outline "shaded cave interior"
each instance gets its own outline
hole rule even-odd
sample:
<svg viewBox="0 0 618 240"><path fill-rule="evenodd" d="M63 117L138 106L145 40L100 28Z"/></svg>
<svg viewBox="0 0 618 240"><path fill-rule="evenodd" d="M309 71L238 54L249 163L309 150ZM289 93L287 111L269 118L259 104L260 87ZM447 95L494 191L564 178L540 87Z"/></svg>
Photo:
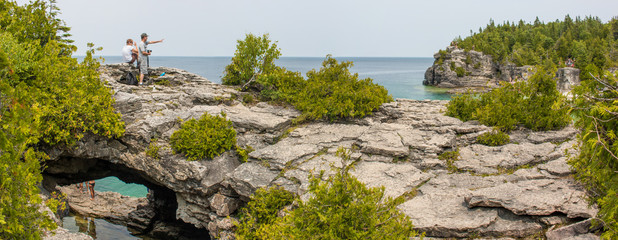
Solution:
<svg viewBox="0 0 618 240"><path fill-rule="evenodd" d="M57 186L65 186L114 176L126 183L133 183L143 185L148 189L147 200L147 205L141 205L129 214L127 222L118 222L111 219L105 219L111 222L126 226L133 235L157 239L209 239L209 234L207 230L198 228L191 224L176 219L176 212L178 205L175 192L170 189L158 184L144 174L120 164L115 164L106 160L96 159L85 159L62 157L56 160L45 162L42 185L44 189L50 192L57 191ZM59 217L68 216L70 207L68 205L65 211L58 212Z"/></svg>

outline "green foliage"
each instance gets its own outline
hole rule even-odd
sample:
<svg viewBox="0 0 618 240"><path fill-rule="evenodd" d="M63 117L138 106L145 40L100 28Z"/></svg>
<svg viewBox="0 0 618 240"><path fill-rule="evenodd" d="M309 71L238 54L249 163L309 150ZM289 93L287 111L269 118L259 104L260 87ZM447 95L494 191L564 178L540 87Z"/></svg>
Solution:
<svg viewBox="0 0 618 240"><path fill-rule="evenodd" d="M548 62L558 66L565 66L565 61L570 58L575 60L576 66L583 68L590 64L599 69L607 69L618 65L618 39L615 34L617 21L616 17L607 23L603 23L598 17L572 18L567 15L563 21L558 20L554 22L542 23L538 20L533 23L525 23L521 21L517 24L508 22L496 25L493 20L484 28L459 42L459 47L469 50L474 49L493 56L497 62L512 62L519 66L528 65L536 65ZM585 69L580 75L583 79L588 73Z"/></svg>
<svg viewBox="0 0 618 240"><path fill-rule="evenodd" d="M358 79L358 74L350 74L349 67L354 66L352 62L340 62L328 55L325 59L320 70L312 70L308 72L306 80L298 73L274 65L274 60L278 58L280 54L275 43L271 44L267 34L259 39L249 33L244 41L238 41L237 49L231 64L226 67L226 75L223 80L224 84L235 85L245 85L258 92L262 100L283 102L291 104L303 113L303 119L323 119L334 120L359 117L363 117L376 109L383 103L393 100L384 87L374 84L371 78ZM248 70L239 71L240 66L245 66Z"/></svg>
<svg viewBox="0 0 618 240"><path fill-rule="evenodd" d="M490 126L495 126L505 131L509 131L515 128L517 124L522 124L529 129L538 130L553 130L562 128L570 123L570 109L566 103L566 100L556 88L556 84L552 77L552 72L544 69L539 69L527 82L505 83L502 87L494 89L489 92L480 94L477 99L469 93L456 96L448 103L446 115L458 118L463 121L473 120L477 120L483 124Z"/></svg>
<svg viewBox="0 0 618 240"><path fill-rule="evenodd" d="M481 67L481 63L479 62L478 62L474 64L473 68L475 69L479 69Z"/></svg>
<svg viewBox="0 0 618 240"><path fill-rule="evenodd" d="M438 159L445 161L448 169L450 173L453 173L459 171L459 170L454 164L455 161L459 160L460 155L459 150L459 148L456 149L452 151L446 151L438 155Z"/></svg>
<svg viewBox="0 0 618 240"><path fill-rule="evenodd" d="M251 34L246 34L245 40L238 40L237 48L231 63L230 65L226 66L222 79L222 83L226 85L240 85L245 84L259 75L264 74L268 74L275 70L275 61L281 55L280 50L275 43L271 43L268 33L260 37Z"/></svg>
<svg viewBox="0 0 618 240"><path fill-rule="evenodd" d="M252 104L255 100L252 94L244 94L242 98L243 103L250 104Z"/></svg>
<svg viewBox="0 0 618 240"><path fill-rule="evenodd" d="M0 1L0 186L0 239L40 239L42 231L55 228L55 224L44 214L38 211L43 203L39 194L39 186L42 179L40 162L48 158L44 153L37 151L39 146L61 144L71 146L88 132L108 137L120 137L124 132L124 123L120 120L120 115L114 112L110 90L100 81L97 69L99 63L91 57L95 50L88 51L84 61L80 63L70 55L77 48L69 44L73 41L67 39L69 29L57 18L58 12L53 1L34 1L19 7L14 1ZM53 199L48 204L57 206Z"/></svg>
<svg viewBox="0 0 618 240"><path fill-rule="evenodd" d="M581 132L578 136L580 154L568 161L576 171L576 178L584 183L592 195L592 200L598 204L599 208L598 217L604 222L606 232L603 233L602 238L607 239L614 239L618 238L618 184L618 143L616 133L618 126L618 77L607 72L604 78L596 78L591 81L585 82L574 90L576 94L575 103L576 126L580 128Z"/></svg>
<svg viewBox="0 0 618 240"><path fill-rule="evenodd" d="M465 70L463 67L456 67L455 70L457 77L462 77L466 75L469 75Z"/></svg>
<svg viewBox="0 0 618 240"><path fill-rule="evenodd" d="M3 76L0 86L1 93L0 100L1 111L0 120L0 165L0 239L40 239L42 230L56 229L55 223L43 213L39 211L39 207L42 203L38 186L42 179L39 161L44 160L45 155L35 150L32 146L38 143L41 111L38 105L32 101L32 97L28 93L26 84L20 83L14 87L8 85ZM1 66L3 73L7 72L5 66Z"/></svg>
<svg viewBox="0 0 618 240"><path fill-rule="evenodd" d="M475 119L473 114L480 105L480 101L477 100L471 92L468 92L464 94L458 94L452 97L447 107L447 111L446 111L445 115L457 118L465 122L470 120Z"/></svg>
<svg viewBox="0 0 618 240"><path fill-rule="evenodd" d="M160 160L160 155L159 153L160 147L157 143L158 139L154 138L152 139L151 139L150 143L146 151L146 155L156 160Z"/></svg>
<svg viewBox="0 0 618 240"><path fill-rule="evenodd" d="M339 62L335 59L328 56L322 64L322 68L318 71L314 69L307 73L307 80L303 91L298 91L293 99L293 105L300 110L310 119L317 119L326 118L330 120L359 117L363 117L381 106L382 103L393 101L392 98L384 87L373 83L371 78L362 79L358 80L358 74L350 74L349 67L353 66L352 62Z"/></svg>
<svg viewBox="0 0 618 240"><path fill-rule="evenodd" d="M238 240L265 239L260 236L267 235L268 226L276 221L278 212L282 210L286 206L291 204L296 198L293 194L279 187L272 187L267 190L263 188L258 189L251 197L251 199L245 207L240 210L239 216L239 222L235 223L236 227L235 235Z"/></svg>
<svg viewBox="0 0 618 240"><path fill-rule="evenodd" d="M439 50L439 52L438 52L440 56L439 57L436 63L437 65L441 66L443 64L447 54L448 53L444 50Z"/></svg>
<svg viewBox="0 0 618 240"><path fill-rule="evenodd" d="M221 116L212 116L206 112L197 120L191 119L183 123L180 129L174 132L170 138L170 143L174 151L182 153L191 161L207 158L212 158L234 147L236 143L236 132L233 127L231 121L226 120L226 115L222 111Z"/></svg>
<svg viewBox="0 0 618 240"><path fill-rule="evenodd" d="M510 142L510 136L507 134L503 132L498 129L494 129L490 132L487 132L482 134L477 137L477 142L484 145L491 146L499 146L504 145Z"/></svg>
<svg viewBox="0 0 618 240"><path fill-rule="evenodd" d="M274 218L272 213L279 211L280 205L272 204L270 208L262 207L260 212L267 212L272 214L261 217L266 220L242 219L237 225L243 232L237 232L237 238L242 239L409 239L417 235L409 218L395 207L403 202L403 198L398 199L386 198L384 194L384 187L376 188L368 188L354 177L348 173L348 167L339 170L333 175L322 181L323 175L311 176L308 192L313 196L306 202L296 198L298 206L290 211L286 211L285 216ZM346 162L350 159L349 151L341 149L337 152ZM284 199L276 202L283 202L289 199ZM244 229L255 230L248 232ZM253 223L264 223L259 225ZM271 200L267 202L275 202Z"/></svg>
<svg viewBox="0 0 618 240"><path fill-rule="evenodd" d="M240 162L245 163L243 162L247 162L249 156L247 155L251 152L255 150L250 146L248 144L246 148L241 148L243 147L236 146L236 151L237 153L240 157Z"/></svg>

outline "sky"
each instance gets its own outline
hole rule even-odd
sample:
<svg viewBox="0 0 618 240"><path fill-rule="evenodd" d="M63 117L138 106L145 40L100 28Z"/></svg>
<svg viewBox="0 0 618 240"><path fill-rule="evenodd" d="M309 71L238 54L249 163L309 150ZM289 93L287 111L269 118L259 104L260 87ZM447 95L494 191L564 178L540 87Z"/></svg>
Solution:
<svg viewBox="0 0 618 240"><path fill-rule="evenodd" d="M597 16L605 23L618 14L618 0L518 0L470 0L466 1L446 0L307 0L303 1L291 0L120 0L57 0L56 4L60 9L60 16L71 29L72 38L79 50L73 55L84 55L89 42L104 49L96 55L119 55L128 37L138 42L140 33L148 33L150 41L164 39L162 43L150 45L153 55L166 56L233 56L238 40L243 39L249 33L260 35L268 33L272 41L276 41L284 57L323 57L330 53L336 57L432 57L438 50L443 49L458 36L465 37L487 25L492 18L497 23L517 21L533 22L537 16L544 22L563 20L568 13L571 17ZM29 0L17 0L21 5Z"/></svg>

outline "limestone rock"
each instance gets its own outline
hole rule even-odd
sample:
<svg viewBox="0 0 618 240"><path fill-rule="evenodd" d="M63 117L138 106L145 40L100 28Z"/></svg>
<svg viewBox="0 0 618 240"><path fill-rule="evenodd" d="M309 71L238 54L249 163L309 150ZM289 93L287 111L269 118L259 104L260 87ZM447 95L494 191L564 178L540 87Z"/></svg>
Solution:
<svg viewBox="0 0 618 240"><path fill-rule="evenodd" d="M200 76L174 68L152 68L153 74L167 72L163 78L149 77L155 83L167 80L170 84L142 87L119 84L116 80L127 71L136 71L125 64L102 65L100 71L102 80L114 91L115 109L121 114L126 126L126 134L117 140L88 135L78 142L75 148L56 147L45 149L51 159L45 163L47 178L58 178L58 183L66 184L112 175L148 186L153 194L147 205L139 201L131 209L118 206L119 202L102 199L124 200L121 196L97 193L94 207L88 198L69 204L84 208L79 211L108 211L109 215L123 215L143 229L152 229L149 234L163 238L177 238L195 232L189 239L211 237L233 239L233 216L257 188L279 186L306 199L310 176L324 171L324 179L342 168L353 164L351 174L370 187L384 186L386 195L396 197L406 194L408 200L397 207L411 217L416 228L434 238L524 238L552 225L572 221L561 215L575 218L595 216L595 208L589 209L583 200L584 192L573 180L565 160L565 151L576 155L574 148L576 130L570 127L558 131L538 132L518 128L510 133L513 143L497 147L478 145L475 137L492 129L475 121L464 122L444 115L446 101L400 99L383 105L370 116L343 122L310 122L291 127L292 120L300 114L292 108L263 103L245 104L237 99L244 94L231 87L212 83ZM174 153L169 144L170 137L180 126L181 121L200 117L203 113L218 114L222 112L234 124L239 146L253 149L247 162L241 163L235 151L230 150L215 158L188 162L182 154ZM500 69L505 77L526 78L529 69L512 66L494 66L492 60L478 52L450 49L444 60L444 72L437 66L432 71L434 84L446 86L490 86L495 84L493 70ZM449 174L447 162L438 158L441 153L458 148L461 156L452 165L459 170ZM160 160L145 154L153 138L159 147ZM339 147L350 149L351 160L344 163L336 153ZM468 76L458 77L450 68L451 63L469 72ZM416 189L417 195L407 194ZM71 185L67 191L77 190Z"/></svg>
<svg viewBox="0 0 618 240"><path fill-rule="evenodd" d="M599 228L592 228L592 219L587 220L583 221L563 227L556 229L548 231L545 235L548 240L561 240L565 239L572 240L597 240L601 238L589 232L594 231Z"/></svg>
<svg viewBox="0 0 618 240"><path fill-rule="evenodd" d="M117 221L123 223L127 222L129 214L137 209L137 205L144 205L147 203L146 198L139 198L124 196L115 192L95 192L95 198L91 200L90 195L85 192L81 192L76 185L69 185L71 186L60 187L61 192L67 195L69 206L73 211L81 215L93 216Z"/></svg>
<svg viewBox="0 0 618 240"><path fill-rule="evenodd" d="M550 155L555 149L555 145L548 143L538 144L522 143L520 144L509 144L502 146L493 147L477 144L471 145L460 149L460 156L461 160L455 161L453 165L462 170L467 170L483 174L488 174L497 173L499 168L510 169L529 164L533 164L548 161L554 158L560 157L560 155Z"/></svg>
<svg viewBox="0 0 618 240"><path fill-rule="evenodd" d="M352 175L362 182L366 183L368 187L376 187L385 186L385 196L395 198L414 189L418 185L432 177L432 174L424 173L412 165L410 164L391 164L380 162L361 162L352 170Z"/></svg>
<svg viewBox="0 0 618 240"><path fill-rule="evenodd" d="M506 64L495 62L492 56L474 50L466 51L453 46L448 46L445 51L434 54L435 63L426 70L423 85L435 86L445 88L469 88L476 89L493 88L499 86L499 82L504 81L508 82L529 79L534 70L531 66L521 66L519 67L512 63L506 63ZM580 70L575 68L567 67L558 69L556 76L557 88L560 92L565 93L570 92L574 86L580 84L579 74Z"/></svg>
<svg viewBox="0 0 618 240"><path fill-rule="evenodd" d="M518 215L550 215L556 212L564 213L568 218L587 218L594 217L598 210L594 207L589 207L585 199L585 190L575 185L572 181L557 179L541 179L537 180L522 181L515 183L506 183L492 187L475 190L466 196L465 200L469 207L472 208L480 206L485 207L502 207Z"/></svg>
<svg viewBox="0 0 618 240"><path fill-rule="evenodd" d="M93 238L83 233L72 233L68 230L64 228L60 227L57 228L57 229L50 233L46 233L43 237L42 239L45 240L92 240Z"/></svg>
<svg viewBox="0 0 618 240"><path fill-rule="evenodd" d="M278 171L272 171L260 164L255 162L248 162L240 165L234 172L230 174L230 178L229 183L232 188L240 195L248 198L257 188L268 186L278 175Z"/></svg>

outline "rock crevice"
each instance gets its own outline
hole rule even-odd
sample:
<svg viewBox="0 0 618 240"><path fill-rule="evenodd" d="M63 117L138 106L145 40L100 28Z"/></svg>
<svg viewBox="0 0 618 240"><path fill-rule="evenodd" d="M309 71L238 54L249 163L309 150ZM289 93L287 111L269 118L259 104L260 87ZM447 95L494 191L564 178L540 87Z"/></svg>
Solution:
<svg viewBox="0 0 618 240"><path fill-rule="evenodd" d="M56 176L81 171L85 164L65 161L72 159L84 162L95 161L108 162L125 167L148 184L169 190L176 204L171 217L201 229L207 229L212 237L231 238L233 234L230 219L258 188L278 185L305 198L311 174L324 171L326 176L333 173L332 167L342 167L344 163L335 154L339 147L352 149L352 158L356 160L352 174L370 187L384 186L386 196L397 197L416 191L416 195L397 207L410 217L418 230L436 238L469 237L527 237L557 224L569 223L594 216L597 210L585 203L585 192L570 176L570 170L566 164L565 150L575 153L572 147L576 131L572 128L539 133L523 129L514 130L510 136L519 143L496 147L489 147L476 143L476 136L492 129L477 122L465 122L443 115L446 101L421 101L400 99L383 105L372 115L359 120L343 123L313 122L289 128L299 112L291 108L263 103L246 105L234 97L242 94L233 88L212 83L201 77L178 69L155 68L153 74L167 73L153 82L167 80L170 84L142 87L119 84L117 79L131 69L124 64L101 66L101 77L114 91L116 106L126 124L126 134L118 140L89 137L81 140L75 149L52 149L51 160L59 167L47 169ZM212 114L224 112L237 130L238 146L254 148L246 162L241 162L235 152L229 151L215 158L189 162L184 157L169 150L169 136L180 127L176 119L198 118L205 112ZM450 172L448 162L438 159L440 154L459 148L460 158L451 164L460 171ZM159 161L147 156L145 151L154 137L161 148Z"/></svg>

